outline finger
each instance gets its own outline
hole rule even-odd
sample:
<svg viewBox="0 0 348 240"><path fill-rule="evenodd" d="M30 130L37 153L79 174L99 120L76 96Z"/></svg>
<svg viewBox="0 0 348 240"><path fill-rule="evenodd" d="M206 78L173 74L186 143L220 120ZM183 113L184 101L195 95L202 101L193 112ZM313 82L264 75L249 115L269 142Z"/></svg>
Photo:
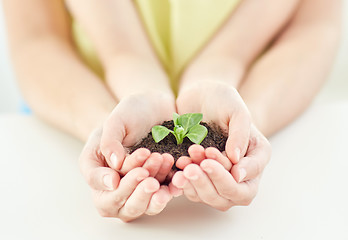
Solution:
<svg viewBox="0 0 348 240"><path fill-rule="evenodd" d="M151 177L152 177L156 176L161 167L161 166L163 162L163 158L161 154L157 153L152 153L148 159L146 161L143 166L143 168L147 169L149 172Z"/></svg>
<svg viewBox="0 0 348 240"><path fill-rule="evenodd" d="M139 185L138 185L134 191L130 196L125 203L125 205L120 209L119 214L120 218L125 221L128 221L136 218L144 214L150 202L150 200L154 192L158 191L160 187L160 185L157 180L151 177L144 179Z"/></svg>
<svg viewBox="0 0 348 240"><path fill-rule="evenodd" d="M196 191L192 184L188 181L185 185L183 189L183 193L186 197L188 199L193 202L201 202L201 198L200 200L199 196Z"/></svg>
<svg viewBox="0 0 348 240"><path fill-rule="evenodd" d="M124 204L140 182L147 178L149 174L148 171L142 168L137 168L132 170L128 173L121 179L118 187L115 191L111 192L101 192L99 191L94 194L94 201L97 208L100 214L105 217L118 217L118 211Z"/></svg>
<svg viewBox="0 0 348 240"><path fill-rule="evenodd" d="M191 157L185 156L181 156L176 162L175 164L177 168L182 169L183 169L188 165L192 163L191 159L189 158Z"/></svg>
<svg viewBox="0 0 348 240"><path fill-rule="evenodd" d="M249 114L242 112L242 113L231 116L231 118L229 122L229 126L228 137L226 144L226 153L228 157L232 162L234 164L238 163L241 157L245 155L247 148L249 139L251 122Z"/></svg>
<svg viewBox="0 0 348 240"><path fill-rule="evenodd" d="M207 147L209 148L205 149L205 153L206 159L213 159L217 161L224 166L225 169L229 171L231 170L232 164L230 160L220 152L217 148L213 147Z"/></svg>
<svg viewBox="0 0 348 240"><path fill-rule="evenodd" d="M109 168L105 168L105 160L99 150L99 144L101 132L101 129L100 129L93 132L87 142L79 157L79 164L81 172L84 177L89 185L96 190L105 190L110 191L116 188L120 180L120 177L117 172Z"/></svg>
<svg viewBox="0 0 348 240"><path fill-rule="evenodd" d="M121 167L126 154L125 150L122 144L123 139L126 135L126 129L124 128L124 124L119 116L117 106L113 111L110 116L105 122L103 127L103 131L100 144L100 148L103 155L104 155L107 162L110 167L116 170L120 170Z"/></svg>
<svg viewBox="0 0 348 240"><path fill-rule="evenodd" d="M219 194L223 197L227 199L231 200L234 205L248 205L255 196L257 191L258 183L257 181L238 183L234 180L233 176L225 169L224 169L222 165L213 160L204 160L201 164L201 168L205 171L211 180Z"/></svg>
<svg viewBox="0 0 348 240"><path fill-rule="evenodd" d="M156 175L155 178L161 183L164 181L171 170L174 163L174 159L171 154L165 153L163 154L162 155L163 161L161 166Z"/></svg>
<svg viewBox="0 0 348 240"><path fill-rule="evenodd" d="M184 172L184 176L188 179L194 188L200 199L205 203L217 209L224 210L231 205L229 200L226 199L220 196L218 192L216 191L215 187L209 178L198 165L191 164L185 168L183 172Z"/></svg>
<svg viewBox="0 0 348 240"><path fill-rule="evenodd" d="M150 215L154 215L158 214L166 207L167 203L171 200L173 196L170 194L168 186L166 186L162 185L158 191L153 194L147 209L145 212L145 214Z"/></svg>
<svg viewBox="0 0 348 240"><path fill-rule="evenodd" d="M178 197L182 195L183 195L183 190L178 188L171 182L170 182L169 186L168 184L170 194L174 197Z"/></svg>
<svg viewBox="0 0 348 240"><path fill-rule="evenodd" d="M194 202L200 202L200 200L197 193L194 188L190 182L184 175L183 171L179 171L173 176L172 183L176 188L181 189L183 190L183 194L190 200Z"/></svg>
<svg viewBox="0 0 348 240"><path fill-rule="evenodd" d="M205 155L205 151L203 146L196 144L189 146L188 152L190 156L192 162L196 164L200 164L200 162L204 160L206 156Z"/></svg>
<svg viewBox="0 0 348 240"><path fill-rule="evenodd" d="M233 166L231 172L233 176L236 180L238 182L246 181L255 178L261 174L268 163L271 157L271 146L267 139L256 129L252 129L248 150L245 157L241 159L239 163Z"/></svg>
<svg viewBox="0 0 348 240"><path fill-rule="evenodd" d="M103 191L112 191L117 188L118 185L120 181L120 177L118 173L114 170L110 168L104 167L101 167L97 168L93 169L95 170L90 171L87 178L87 182L90 187L96 190Z"/></svg>
<svg viewBox="0 0 348 240"><path fill-rule="evenodd" d="M124 174L128 173L131 170L138 167L142 167L144 163L149 157L151 154L150 150L149 150L145 148L139 148L128 156L126 157L120 170L121 173Z"/></svg>

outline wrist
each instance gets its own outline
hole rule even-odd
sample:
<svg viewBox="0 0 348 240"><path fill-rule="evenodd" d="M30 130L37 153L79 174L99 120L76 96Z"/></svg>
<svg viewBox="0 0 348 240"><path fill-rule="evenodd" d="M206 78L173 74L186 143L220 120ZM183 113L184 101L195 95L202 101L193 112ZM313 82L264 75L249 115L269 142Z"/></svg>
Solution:
<svg viewBox="0 0 348 240"><path fill-rule="evenodd" d="M112 92L119 100L125 97L132 95L159 92L165 93L169 95L172 94L172 89L171 91L169 80L163 68L155 60L133 55L124 55L122 56L118 56L108 63L106 70L106 81Z"/></svg>
<svg viewBox="0 0 348 240"><path fill-rule="evenodd" d="M212 81L216 81L220 82L225 83L236 88L240 83L245 71L243 66L239 62L232 58L227 56L201 56L196 59L184 72L182 76L180 84L180 88L195 82Z"/></svg>

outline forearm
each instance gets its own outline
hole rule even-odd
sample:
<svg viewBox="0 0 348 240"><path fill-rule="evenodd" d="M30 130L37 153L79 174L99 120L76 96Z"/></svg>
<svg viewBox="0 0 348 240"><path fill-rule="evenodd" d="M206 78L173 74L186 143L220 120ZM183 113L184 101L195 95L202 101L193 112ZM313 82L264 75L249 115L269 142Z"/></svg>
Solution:
<svg viewBox="0 0 348 240"><path fill-rule="evenodd" d="M106 80L114 94L121 98L134 94L153 91L154 89L171 94L170 85L167 76L158 59L151 45L143 27L138 14L132 1L120 1L108 0L102 2L95 0L73 0L68 2L69 8L76 19L86 31L95 46L106 73Z"/></svg>
<svg viewBox="0 0 348 240"><path fill-rule="evenodd" d="M243 78L246 71L254 60L291 18L298 4L299 0L280 1L268 0L263 0L255 1L251 0L241 1L240 6L234 11L226 22L209 42L201 51L183 73L180 88L187 86L195 82L206 81L220 81L236 88Z"/></svg>
<svg viewBox="0 0 348 240"><path fill-rule="evenodd" d="M128 96L136 94L150 94L156 92L165 94L174 98L174 96L170 86L169 79L161 67L156 63L148 60L137 55L128 54L124 55L115 56L108 64L106 68L106 76L108 85L112 91L118 98L120 100Z"/></svg>
<svg viewBox="0 0 348 240"><path fill-rule="evenodd" d="M20 46L13 46L13 55L14 65L21 90L26 100L34 112L52 124L66 131L82 140L86 140L92 130L101 125L105 119L116 105L116 101L109 92L105 85L82 63L74 52L72 47L53 36L48 36L38 39L28 40Z"/></svg>
<svg viewBox="0 0 348 240"><path fill-rule="evenodd" d="M268 136L274 133L295 119L310 103L326 79L330 71L334 58L338 44L340 28L340 9L337 3L333 3L326 1L327 6L315 7L311 7L311 5L319 6L324 4L322 3L306 1L302 7L294 20L270 50L256 62L243 82L239 90L251 113L255 123L264 134Z"/></svg>
<svg viewBox="0 0 348 240"><path fill-rule="evenodd" d="M77 55L70 38L71 26L63 1L57 0L48 1L44 0L4 0L3 4L9 39L14 66L18 81L23 94L33 111L51 123L85 141L90 132L101 124L117 103L100 79L95 76L82 62Z"/></svg>

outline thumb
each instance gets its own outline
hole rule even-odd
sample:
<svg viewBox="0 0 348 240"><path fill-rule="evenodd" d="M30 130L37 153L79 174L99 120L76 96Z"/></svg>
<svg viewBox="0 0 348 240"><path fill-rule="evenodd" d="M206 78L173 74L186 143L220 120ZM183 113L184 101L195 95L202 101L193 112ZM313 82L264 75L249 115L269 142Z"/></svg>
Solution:
<svg viewBox="0 0 348 240"><path fill-rule="evenodd" d="M110 168L112 168L116 170L120 170L126 154L125 148L122 144L124 137L125 139L126 133L125 126L122 120L115 111L117 111L116 107L108 119L105 121L104 125L100 144L100 148L103 155Z"/></svg>
<svg viewBox="0 0 348 240"><path fill-rule="evenodd" d="M229 125L228 138L226 144L226 154L233 164L237 164L240 158L244 156L247 150L249 140L250 132L251 122L249 114L240 113L235 115L230 118Z"/></svg>

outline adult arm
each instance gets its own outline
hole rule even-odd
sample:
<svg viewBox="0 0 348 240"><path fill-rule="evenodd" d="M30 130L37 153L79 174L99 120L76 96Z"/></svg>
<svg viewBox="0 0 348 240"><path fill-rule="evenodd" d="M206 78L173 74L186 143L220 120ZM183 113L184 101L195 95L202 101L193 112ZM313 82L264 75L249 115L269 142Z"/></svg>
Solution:
<svg viewBox="0 0 348 240"><path fill-rule="evenodd" d="M295 119L310 103L328 76L333 63L334 57L337 50L340 33L342 1L338 0L333 1L325 0L304 0L301 4L294 18L271 48L255 64L241 85L240 92L244 100L248 106L259 129L267 136L271 135Z"/></svg>
<svg viewBox="0 0 348 240"><path fill-rule="evenodd" d="M183 74L179 93L195 83L206 81L219 82L237 88L250 111L255 124L267 137L286 125L299 115L308 105L324 81L331 67L338 44L342 1L338 0L333 1L323 0L305 0L279 1L267 0L255 1L247 0L242 3L216 35L194 60ZM270 47L264 54L260 55L269 45Z"/></svg>
<svg viewBox="0 0 348 240"><path fill-rule="evenodd" d="M48 1L44 0L4 0L3 4L14 66L19 84L24 97L34 112L52 124L68 132L82 140L86 140L90 132L102 123L116 105L116 101L99 78L95 75L84 65L75 51L70 36L70 24L63 1L57 0Z"/></svg>

